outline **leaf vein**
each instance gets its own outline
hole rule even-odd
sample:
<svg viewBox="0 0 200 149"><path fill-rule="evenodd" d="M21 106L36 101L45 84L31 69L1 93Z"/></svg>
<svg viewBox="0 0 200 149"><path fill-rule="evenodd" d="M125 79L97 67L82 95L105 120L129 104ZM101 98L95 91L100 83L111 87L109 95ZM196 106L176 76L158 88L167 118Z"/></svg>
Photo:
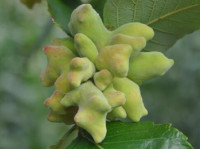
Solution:
<svg viewBox="0 0 200 149"><path fill-rule="evenodd" d="M169 34L177 36L179 36L173 32L171 32L157 28L153 27L153 29L160 32Z"/></svg>
<svg viewBox="0 0 200 149"><path fill-rule="evenodd" d="M150 40L150 42L163 46L171 46L171 44L162 43L158 41L154 40Z"/></svg>
<svg viewBox="0 0 200 149"><path fill-rule="evenodd" d="M113 0L111 0L111 1L115 7L116 9L116 25L119 26L119 16L118 7Z"/></svg>
<svg viewBox="0 0 200 149"><path fill-rule="evenodd" d="M149 17L148 22L150 21L153 15L155 8L157 0L153 0L153 6Z"/></svg>
<svg viewBox="0 0 200 149"><path fill-rule="evenodd" d="M134 5L134 9L133 22L135 19L137 10L136 12L136 10L138 2L138 0L136 0L135 4Z"/></svg>
<svg viewBox="0 0 200 149"><path fill-rule="evenodd" d="M190 6L182 8L181 8L166 14L162 16L151 21L146 24L149 25L150 25L154 23L164 19L165 18L170 17L168 16L174 15L185 10L192 9L192 8L200 6L200 4L195 4Z"/></svg>
<svg viewBox="0 0 200 149"><path fill-rule="evenodd" d="M167 5L168 1L169 0L165 0L165 1L164 5L160 14L162 14L164 11Z"/></svg>

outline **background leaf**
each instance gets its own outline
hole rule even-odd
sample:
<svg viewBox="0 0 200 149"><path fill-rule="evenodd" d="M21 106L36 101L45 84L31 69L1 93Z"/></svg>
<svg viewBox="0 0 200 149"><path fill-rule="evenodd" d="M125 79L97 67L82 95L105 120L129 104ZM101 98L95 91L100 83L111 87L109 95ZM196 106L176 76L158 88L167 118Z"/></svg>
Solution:
<svg viewBox="0 0 200 149"><path fill-rule="evenodd" d="M56 24L67 33L70 34L70 32L68 28L68 24L70 20L70 17L72 12L78 5L82 4L81 0L47 0L49 12L50 12L51 16ZM107 0L91 0L90 2L93 6L99 13L102 17L103 13L102 11L104 6L104 5L106 1Z"/></svg>
<svg viewBox="0 0 200 149"><path fill-rule="evenodd" d="M105 3L107 0L91 0L90 3L93 7L100 15L102 18L103 16L103 10Z"/></svg>
<svg viewBox="0 0 200 149"><path fill-rule="evenodd" d="M129 148L134 149L145 148L145 149L149 148L158 149L172 149L176 148L185 149L192 149L192 147L187 141L187 137L176 129L171 127L171 124L155 124L151 122L128 123L120 122L112 122L107 124L107 129L108 129L106 138L105 139L100 145L95 144L89 136L84 132L80 133L81 135L75 140L72 143L68 148L69 149L86 148L103 148L107 149L111 148L118 149L125 149Z"/></svg>
<svg viewBox="0 0 200 149"><path fill-rule="evenodd" d="M53 18L55 23L67 33L70 33L68 29L68 24L70 19L71 13L76 6L80 4L80 1L78 0L66 0L68 1L64 0L47 0L48 5L48 9L50 13L52 18Z"/></svg>
<svg viewBox="0 0 200 149"><path fill-rule="evenodd" d="M155 33L155 37L147 44L145 50L150 51L162 51L162 52L166 50L170 47L180 38L187 34L191 33L196 30L200 28L200 0L142 0L108 0L105 6L104 11L104 22L107 27L113 29L118 27L125 23L132 22L139 22L144 23L150 26L154 29Z"/></svg>

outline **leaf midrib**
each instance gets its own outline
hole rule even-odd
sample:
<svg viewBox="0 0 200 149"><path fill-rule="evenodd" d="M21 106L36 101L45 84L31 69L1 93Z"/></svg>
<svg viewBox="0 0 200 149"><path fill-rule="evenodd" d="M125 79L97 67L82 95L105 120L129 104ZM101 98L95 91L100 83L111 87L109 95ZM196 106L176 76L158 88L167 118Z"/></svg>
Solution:
<svg viewBox="0 0 200 149"><path fill-rule="evenodd" d="M178 13L183 11L186 10L196 7L200 6L200 4L195 4L193 5L181 8L166 14L155 19L145 24L149 25L153 24L159 21L163 20L163 19Z"/></svg>

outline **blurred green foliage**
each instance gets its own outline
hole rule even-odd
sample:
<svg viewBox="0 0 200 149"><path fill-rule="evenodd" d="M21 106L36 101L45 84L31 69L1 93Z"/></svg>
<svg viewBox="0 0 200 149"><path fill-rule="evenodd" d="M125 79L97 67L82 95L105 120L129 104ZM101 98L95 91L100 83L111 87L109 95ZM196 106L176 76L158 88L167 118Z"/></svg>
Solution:
<svg viewBox="0 0 200 149"><path fill-rule="evenodd" d="M40 0L21 0L22 4L23 2L27 7L31 9L34 5L36 3L38 3L42 1Z"/></svg>
<svg viewBox="0 0 200 149"><path fill-rule="evenodd" d="M53 88L48 89L41 86L40 73L45 67L46 63L46 58L41 48L46 44L50 44L52 37L61 37L65 36L64 33L54 27L49 19L46 9L46 4L36 4L33 10L29 10L26 6L20 3L20 1L6 0L2 0L0 6L0 79L0 149L43 149L48 145L54 143L65 133L67 128L63 125L52 124L47 121L46 116L49 111L43 104L44 100L52 94Z"/></svg>
<svg viewBox="0 0 200 149"><path fill-rule="evenodd" d="M54 124L47 121L46 118L48 111L43 105L44 100L52 94L53 88L43 88L40 79L40 72L45 68L46 62L46 58L42 50L43 45L50 44L52 38L59 37L64 37L65 35L61 30L53 26L50 20L47 12L45 3L40 4L36 4L31 11L19 2L21 1L1 0L0 9L0 148L5 149L28 149L42 149L49 145L53 144L58 141L61 136L65 133L68 128L62 124ZM142 92L145 104L150 114L142 120L153 121L157 123L171 123L186 134L189 138L189 140L196 148L200 146L199 137L200 139L200 99L200 30L181 40L168 51L167 55L175 60L175 66L165 76L158 79L152 80L142 85Z"/></svg>

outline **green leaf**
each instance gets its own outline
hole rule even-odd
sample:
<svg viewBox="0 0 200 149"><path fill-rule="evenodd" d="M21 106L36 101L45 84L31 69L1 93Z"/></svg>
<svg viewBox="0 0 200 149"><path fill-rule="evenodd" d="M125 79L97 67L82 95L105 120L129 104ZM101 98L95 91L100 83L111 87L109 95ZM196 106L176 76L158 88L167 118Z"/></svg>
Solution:
<svg viewBox="0 0 200 149"><path fill-rule="evenodd" d="M99 13L102 18L103 16L103 10L106 0L91 0L90 4L92 5L95 10Z"/></svg>
<svg viewBox="0 0 200 149"><path fill-rule="evenodd" d="M68 28L68 22L69 24L71 14L74 8L75 8L80 4L81 4L79 0L47 0L48 5L48 9L52 18L53 18L54 22L67 33L71 33L70 32Z"/></svg>
<svg viewBox="0 0 200 149"><path fill-rule="evenodd" d="M180 38L187 34L191 33L200 28L200 0L108 0L104 8L104 22L107 27L113 29L118 27L125 23L134 22L140 22L146 24L150 26L154 29L155 33L155 37L150 41L149 41L145 50L150 51L160 51L164 52L176 42Z"/></svg>
<svg viewBox="0 0 200 149"><path fill-rule="evenodd" d="M67 149L73 149L86 148L90 149L95 148L116 149L129 149L127 148L134 149L176 149L174 148L181 149L190 149L194 148L187 142L187 137L182 133L176 129L171 127L171 124L155 124L152 122L127 123L124 122L111 122L107 124L107 129L108 129L106 138L105 139L102 143L98 145L94 143L91 137L84 131L80 132L80 133L79 137L75 139Z"/></svg>
<svg viewBox="0 0 200 149"><path fill-rule="evenodd" d="M70 20L70 17L72 12L78 5L82 4L81 1L82 0L47 0L48 5L48 9L52 18L56 25L57 25L67 33L70 34L70 32L68 28L68 24ZM102 10L103 10L104 5L106 1L107 0L91 0L91 5L100 13L101 17L103 14Z"/></svg>

